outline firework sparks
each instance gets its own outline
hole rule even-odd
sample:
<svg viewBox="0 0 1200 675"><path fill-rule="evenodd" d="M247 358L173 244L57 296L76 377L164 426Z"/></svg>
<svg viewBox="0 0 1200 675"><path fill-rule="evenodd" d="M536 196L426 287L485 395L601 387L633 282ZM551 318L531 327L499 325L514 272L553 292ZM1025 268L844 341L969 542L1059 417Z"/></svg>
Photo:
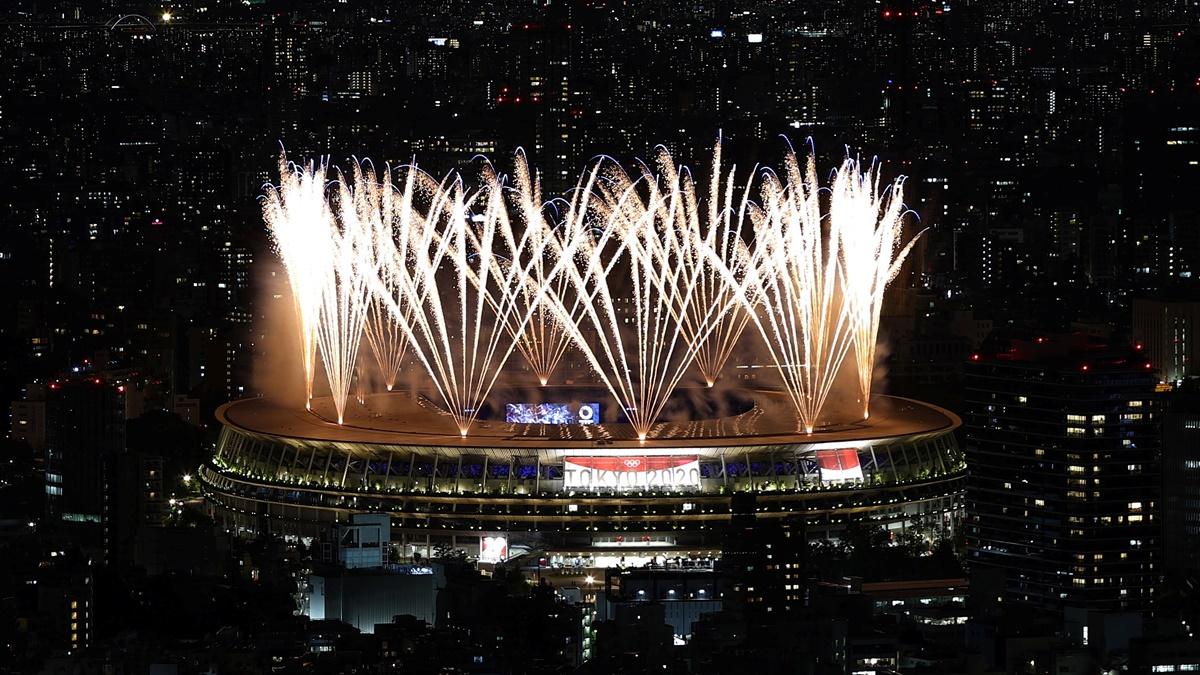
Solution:
<svg viewBox="0 0 1200 675"><path fill-rule="evenodd" d="M786 184L770 173L765 176L762 189L763 218L755 230L755 249L740 296L777 367L804 431L811 434L852 341L852 321L844 297L838 292L839 268L837 232L824 232L814 158L810 157L803 169L793 152L785 160ZM751 297L760 304L757 312Z"/></svg>
<svg viewBox="0 0 1200 675"><path fill-rule="evenodd" d="M341 424L350 387L362 403L367 378L358 352L364 335L388 390L393 389L407 350L426 371L460 433L465 437L513 351L519 351L544 385L573 344L621 406L639 438L646 439L693 361L711 387L748 324L753 323L782 379L804 433L814 432L841 369L853 352L863 417L869 414L871 380L884 293L916 241L901 245L904 214L900 180L881 191L878 169L847 159L833 177L825 214L812 156L803 164L789 153L782 174L763 172L759 204L751 202L752 183L736 189L734 168L723 172L718 141L703 202L690 172L661 150L654 169L642 164L633 176L614 164L597 163L551 213L542 203L540 185L522 153L517 155L515 180L511 188L487 165L480 188L468 189L456 173L439 182L414 166L404 167L402 185L362 164L328 190L325 165L300 167L280 159L280 186L267 188L263 215L289 276L298 319L307 397L311 401L316 355L320 354ZM520 225L509 221L509 194Z"/></svg>
<svg viewBox="0 0 1200 675"><path fill-rule="evenodd" d="M401 327L414 354L430 376L462 436L466 436L483 403L541 301L544 286L529 290L533 261L542 259L546 238L526 232L520 239L513 235L504 200L504 190L499 178L489 171L483 189L468 191L458 176L437 183L411 166L398 219L396 248L383 250L391 259L380 261L396 276L391 287L377 281L375 294L392 319ZM423 213L412 206L414 184L428 193L429 206ZM553 268L547 278L557 273Z"/></svg>
<svg viewBox="0 0 1200 675"><path fill-rule="evenodd" d="M901 248L905 209L903 205L903 181L899 178L881 193L878 167L874 165L863 171L859 162L848 158L837 172L831 187L829 220L839 242L843 282L849 310L853 318L853 342L860 397L864 420L869 416L869 404L876 354L877 340L885 290L898 273L905 259L919 237L920 233Z"/></svg>
<svg viewBox="0 0 1200 675"><path fill-rule="evenodd" d="M758 211L750 202L750 181L746 185L738 201L735 180L736 167L731 167L726 176L721 173L721 146L719 141L714 148L706 206L702 213L694 182L689 174L679 175L668 154L661 154L659 164L671 185L679 185L682 195L676 215L682 222L678 232L687 238L677 244L696 277L696 285L681 313L681 327L684 337L695 350L695 364L710 388L714 385L751 318L748 312L737 310L713 315L712 308L729 306L735 299L737 285L743 283L751 255L743 237L744 224ZM732 279L722 276L716 266L731 270Z"/></svg>
<svg viewBox="0 0 1200 675"><path fill-rule="evenodd" d="M530 316L528 324L519 334L516 346L542 385L546 385L571 345L571 337L543 297L541 288L561 299L568 293L566 277L556 258L562 248L561 242L551 242L548 238L557 236L555 224L547 219L541 199L540 181L533 175L523 152L518 152L516 158L515 183L516 204L529 240L526 250L543 254L534 256L529 260L530 278L521 288L516 300ZM511 228L503 230L509 250L519 250ZM567 203L566 214L574 213L575 204Z"/></svg>
<svg viewBox="0 0 1200 675"><path fill-rule="evenodd" d="M588 220L577 218L569 221L568 239L577 250L577 265L564 268L574 301L550 303L558 309L560 322L624 411L639 438L644 441L708 335L735 306L733 293L728 294L724 303L701 305L698 299L708 278L703 256L695 251L703 243L687 210L695 205L694 193L689 195L688 182L664 152L659 158L665 177L661 180L645 167L637 180L618 168L609 173L599 189L602 197L594 209L603 225L597 229ZM579 325L588 326L597 339L588 341ZM627 279L628 289L617 285Z"/></svg>
<svg viewBox="0 0 1200 675"><path fill-rule="evenodd" d="M356 170L353 184L343 176L339 181L337 217L331 223L331 255L322 271L321 302L316 335L337 415L338 425L344 422L346 402L356 367L370 300L369 283L376 273L370 254L373 245L370 224L360 219L359 202L365 199L359 192L372 189Z"/></svg>
<svg viewBox="0 0 1200 675"><path fill-rule="evenodd" d="M277 252L284 266L291 287L301 346L301 360L305 382L306 406L312 401L316 367L317 332L320 320L321 288L324 279L319 271L325 269L331 248L330 226L333 216L325 194L326 166L310 164L305 167L290 163L281 155L279 166L280 182L278 186L267 186L263 207L264 219Z"/></svg>
<svg viewBox="0 0 1200 675"><path fill-rule="evenodd" d="M399 280L396 269L392 264L396 254L396 227L407 225L411 216L412 202L411 189L398 194L393 183L390 169L385 169L382 180L377 183L373 168L369 166L356 172L355 181L371 187L356 190L358 218L370 230L373 247L374 267L377 271L379 284L387 296L397 297ZM387 390L392 391L397 381L407 349L408 341L401 322L394 321L378 294L372 292L365 327L365 336ZM402 311L411 314L413 307L407 304Z"/></svg>

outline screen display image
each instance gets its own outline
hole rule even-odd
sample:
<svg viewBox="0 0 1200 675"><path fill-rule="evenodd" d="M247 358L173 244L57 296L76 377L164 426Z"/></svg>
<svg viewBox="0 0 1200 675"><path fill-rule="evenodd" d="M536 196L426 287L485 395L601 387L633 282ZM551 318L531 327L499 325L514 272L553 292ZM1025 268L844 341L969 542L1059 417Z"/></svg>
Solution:
<svg viewBox="0 0 1200 675"><path fill-rule="evenodd" d="M513 423L544 424L592 424L600 422L600 403L588 402L586 403L538 403L534 404L518 403L512 403L506 404L506 422Z"/></svg>
<svg viewBox="0 0 1200 675"><path fill-rule="evenodd" d="M842 482L852 480L863 480L863 474L857 450L853 448L845 448L841 449L822 449L815 452L822 482Z"/></svg>
<svg viewBox="0 0 1200 675"><path fill-rule="evenodd" d="M488 563L497 563L502 562L508 558L508 545L507 538L503 536L480 536L480 549L479 562Z"/></svg>

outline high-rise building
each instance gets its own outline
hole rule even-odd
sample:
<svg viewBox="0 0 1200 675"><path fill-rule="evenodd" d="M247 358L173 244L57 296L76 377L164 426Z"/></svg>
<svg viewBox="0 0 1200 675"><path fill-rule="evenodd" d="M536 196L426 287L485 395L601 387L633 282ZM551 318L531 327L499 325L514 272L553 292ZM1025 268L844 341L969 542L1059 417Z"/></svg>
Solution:
<svg viewBox="0 0 1200 675"><path fill-rule="evenodd" d="M13 401L11 405L11 424L10 435L12 439L28 444L35 453L40 453L44 451L46 443L46 429L45 425L46 403L46 385L41 383L31 383L25 387L25 399Z"/></svg>
<svg viewBox="0 0 1200 675"><path fill-rule="evenodd" d="M49 646L69 656L88 649L95 639L94 592L94 567L76 551L53 551L51 557L44 559L38 568L37 573L27 580L36 587L36 604L32 608L42 636Z"/></svg>
<svg viewBox="0 0 1200 675"><path fill-rule="evenodd" d="M808 604L806 553L807 541L804 521L797 519L770 520L758 519L756 494L739 492L731 501L731 520L722 551L721 566L726 579L725 595L730 606L743 612L751 623L785 615L795 615Z"/></svg>
<svg viewBox="0 0 1200 675"><path fill-rule="evenodd" d="M1173 396L1169 408L1164 412L1162 424L1162 502L1164 547L1164 566L1168 574L1195 575L1200 573L1200 381L1192 380Z"/></svg>
<svg viewBox="0 0 1200 675"><path fill-rule="evenodd" d="M124 448L126 411L124 387L110 384L97 377L84 379L56 381L49 384L46 408L47 443L46 447L45 486L47 498L47 515L52 519L69 521L102 523L108 515L107 486L116 457Z"/></svg>
<svg viewBox="0 0 1200 675"><path fill-rule="evenodd" d="M1191 375L1199 375L1195 360L1200 357L1200 343L1197 339L1197 333L1200 329L1200 300L1172 300L1137 298L1133 301L1132 331L1134 339L1144 346L1147 356L1158 372L1162 382L1178 382Z"/></svg>
<svg viewBox="0 0 1200 675"><path fill-rule="evenodd" d="M965 400L966 457L968 466L967 511L968 564L976 571L1003 576L1002 597L1048 609L1115 610L1146 610L1161 576L1158 494L1159 449L1157 377L1143 352L1093 341L1079 334L991 337L966 367Z"/></svg>

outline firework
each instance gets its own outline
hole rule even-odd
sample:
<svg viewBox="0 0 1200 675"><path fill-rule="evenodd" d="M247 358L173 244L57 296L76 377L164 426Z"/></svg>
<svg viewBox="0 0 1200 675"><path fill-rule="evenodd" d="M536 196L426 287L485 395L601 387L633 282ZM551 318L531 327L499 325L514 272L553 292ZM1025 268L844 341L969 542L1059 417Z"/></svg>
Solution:
<svg viewBox="0 0 1200 675"><path fill-rule="evenodd" d="M569 221L567 239L576 250L577 265L564 267L573 300L565 303L552 293L550 305L557 308L560 323L624 411L640 440L646 438L708 335L734 307L735 293L726 294L725 301L701 306L702 288L709 279L708 271L696 249L704 244L687 212L696 205L694 194L688 195L687 181L665 153L659 155L665 176L661 181L647 166L635 180L618 167L608 173L598 190L602 198L594 203L600 226L580 217ZM579 326L587 326L596 339L588 340Z"/></svg>
<svg viewBox="0 0 1200 675"><path fill-rule="evenodd" d="M567 196L543 205L540 183L520 152L512 186L486 164L478 187L471 188L455 173L439 181L412 165L379 176L365 163L327 189L325 165L301 167L280 160L280 186L267 189L263 214L289 276L298 319L307 397L311 399L316 357L319 352L341 424L352 384L359 402L366 401L366 375L359 351L364 336L388 391L394 387L407 351L423 367L460 433L465 437L513 351L518 351L545 385L570 347L577 349L620 405L639 438L647 438L693 361L711 387L747 326L753 323L794 405L801 430L815 431L839 374L853 353L863 417L867 416L883 296L916 240L901 245L904 210L899 180L881 191L878 169L847 159L835 174L826 199L818 183L814 159L787 155L782 173L762 172L758 203L751 202L752 182L737 188L734 167L723 171L718 141L703 200L691 173L660 149L654 167L641 163L632 175L613 162L598 162Z"/></svg>
<svg viewBox="0 0 1200 675"><path fill-rule="evenodd" d="M687 239L679 242L680 250L697 278L695 288L681 309L681 327L684 337L695 350L695 362L708 387L714 385L749 321L750 313L743 311L720 312L715 317L712 308L728 306L734 301L737 285L743 282L750 260L750 253L743 237L745 225L758 211L750 201L751 182L747 182L738 200L735 185L735 166L723 176L721 170L721 146L719 141L714 148L705 210L701 210L695 184L688 173L679 174L666 151L660 153L659 165L667 176L668 184L679 185L682 194L681 207L675 214L680 221L679 233ZM732 278L721 276L718 266L730 270Z"/></svg>
<svg viewBox="0 0 1200 675"><path fill-rule="evenodd" d="M361 179L361 174L356 168L355 179L352 183L342 176L338 182L337 216L330 224L330 256L321 261L327 263L317 272L322 275L319 318L316 335L336 411L339 425L344 421L347 398L356 367L370 300L370 283L377 273L370 253L373 248L371 225L360 217L360 203L368 198L361 193L372 189L372 185Z"/></svg>
<svg viewBox="0 0 1200 675"><path fill-rule="evenodd" d="M547 217L541 199L540 181L533 175L523 152L517 152L516 160L514 200L529 241L524 249L541 255L533 255L529 261L530 277L521 287L516 300L529 316L528 325L516 335L517 347L542 385L546 385L571 345L571 337L539 290L543 289L559 298L567 296L567 280L557 260L564 247L557 239L559 229ZM503 230L509 250L520 250L514 237L513 229ZM579 205L567 201L565 211L568 221Z"/></svg>
<svg viewBox="0 0 1200 675"><path fill-rule="evenodd" d="M321 286L325 279L320 271L326 268L331 248L330 227L333 217L325 192L325 164L302 166L290 163L281 155L279 166L280 182L278 186L267 186L263 207L264 219L277 252L285 268L291 288L301 347L301 360L305 384L306 406L311 403L316 367L317 332L320 320Z"/></svg>
<svg viewBox="0 0 1200 675"><path fill-rule="evenodd" d="M841 272L837 234L824 228L814 160L811 156L803 169L793 152L785 160L785 184L775 174L765 174L762 189L762 218L755 228L755 248L740 296L769 353L794 404L799 422L807 434L813 432L842 362L852 345L853 325L848 303L838 289Z"/></svg>
<svg viewBox="0 0 1200 675"><path fill-rule="evenodd" d="M395 248L383 242L375 248L387 257L379 262L396 276L390 287L376 279L374 293L393 321L401 327L414 354L429 375L462 436L466 436L482 405L540 302L544 287L529 288L533 266L544 257L545 237L527 232L520 238L513 236L500 179L488 170L484 187L469 191L457 175L437 183L414 167L410 167L397 221ZM413 205L414 185L427 192L428 206L422 211ZM551 269L546 278L553 278L556 271Z"/></svg>
<svg viewBox="0 0 1200 675"><path fill-rule="evenodd" d="M406 227L412 216L412 191L396 192L390 168L385 169L381 182L376 183L375 171L369 165L364 168L360 167L355 180L370 187L356 190L358 216L361 223L369 228L373 248L370 253L374 260L372 267L377 270L378 282L385 296L397 297L399 280L395 266L397 226ZM407 336L402 327L402 322L393 321L378 293L372 293L368 307L365 334L379 372L388 391L395 387L407 349ZM413 311L412 306L405 306L403 311L409 314Z"/></svg>
<svg viewBox="0 0 1200 675"><path fill-rule="evenodd" d="M920 233L901 248L905 209L902 202L903 181L898 179L882 192L879 187L880 178L877 166L873 165L864 171L858 161L846 158L831 184L829 221L831 230L837 233L844 290L849 311L853 319L853 343L863 418L869 417L869 402L874 369L878 333L885 289L898 273L909 252L919 237Z"/></svg>

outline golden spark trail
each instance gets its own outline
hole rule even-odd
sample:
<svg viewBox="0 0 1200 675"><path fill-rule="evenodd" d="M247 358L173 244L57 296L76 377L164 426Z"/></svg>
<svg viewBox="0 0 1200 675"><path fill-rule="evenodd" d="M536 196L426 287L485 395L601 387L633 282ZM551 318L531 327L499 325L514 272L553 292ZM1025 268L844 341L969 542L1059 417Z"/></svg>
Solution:
<svg viewBox="0 0 1200 675"><path fill-rule="evenodd" d="M526 248L533 253L542 252L530 260L531 277L522 287L517 299L519 304L530 314L530 320L517 341L517 347L542 385L546 385L571 345L571 338L547 302L543 302L539 289L544 289L558 297L567 295L566 277L562 272L563 265L558 264L557 256L562 247L561 243L550 244L548 237L557 237L555 225L546 218L541 197L540 181L532 174L524 152L517 152L514 187L517 210L523 222L525 233L530 239ZM518 250L512 229L503 230L509 250ZM576 207L572 204L568 204L568 213Z"/></svg>
<svg viewBox="0 0 1200 675"><path fill-rule="evenodd" d="M836 232L824 232L814 158L810 157L803 170L793 152L785 160L786 185L773 175L766 175L762 189L763 221L756 227L754 257L746 276L742 300L779 371L805 433L813 432L842 362L851 345L852 326L844 300L838 292L839 270ZM750 298L757 298L760 311L756 312Z"/></svg>
<svg viewBox="0 0 1200 675"><path fill-rule="evenodd" d="M812 155L803 164L792 151L780 173L762 172L757 203L751 200L754 180L736 188L735 168L723 169L718 140L704 198L692 174L659 148L654 167L641 163L633 174L606 160L593 166L566 196L543 203L540 182L521 152L511 186L486 164L478 187L468 188L456 172L439 181L413 165L377 173L364 163L329 187L324 164L301 167L280 158L280 185L266 187L263 217L288 275L295 305L308 403L311 399L318 353L327 375L339 423L344 423L349 389L366 401L366 356L359 353L364 336L387 389L393 389L407 352L423 368L461 435L466 436L513 351L519 351L544 385L573 345L625 412L639 439L647 439L693 361L712 387L748 325L753 324L794 406L799 427L808 434L827 421L822 415L840 371L853 351L862 417L867 417L883 299L916 240L903 243L902 181L881 190L879 170L848 158L835 173L828 191L820 188Z"/></svg>
<svg viewBox="0 0 1200 675"><path fill-rule="evenodd" d="M599 189L602 197L594 210L601 222L597 229L588 219L576 218L569 221L567 239L577 250L577 265L564 267L574 301L557 304L560 322L570 334L576 346L623 409L640 440L646 439L710 330L735 306L732 293L726 303L705 307L690 341L685 336L685 317L697 294L704 271L696 262L705 258L695 255L692 248L702 243L687 226L686 199L679 174L664 154L659 159L671 168L662 182L645 167L637 181L618 169L610 173ZM595 348L580 329L580 323L591 328L597 338ZM617 286L621 278L629 281L629 288Z"/></svg>
<svg viewBox="0 0 1200 675"><path fill-rule="evenodd" d="M320 319L321 285L326 280L320 271L325 269L331 249L330 229L333 216L325 194L326 165L309 164L305 167L290 163L282 153L279 164L280 182L278 186L267 186L263 202L264 219L275 248L283 263L291 286L301 348L301 359L305 384L305 406L309 406L312 399L316 365L317 332Z"/></svg>
<svg viewBox="0 0 1200 675"><path fill-rule="evenodd" d="M370 253L373 244L371 225L360 217L358 202L366 198L357 191L371 189L357 171L353 184L341 175L338 184L338 206L331 233L331 255L322 271L325 276L320 286L320 311L316 334L339 423L344 423L346 403L356 366L370 299L370 282L376 274Z"/></svg>
<svg viewBox="0 0 1200 675"><path fill-rule="evenodd" d="M737 285L743 281L751 255L743 237L744 224L758 211L750 202L751 182L747 184L735 205L735 166L723 177L721 170L721 145L719 140L714 148L706 205L702 212L695 184L690 174L678 172L667 152L660 153L658 163L668 183L681 191L683 195L674 197L682 206L675 214L681 221L677 231L683 240L675 242L696 278L696 286L681 314L681 329L685 338L695 349L695 364L710 388L714 385L750 319L749 313L738 309L713 316L712 307L725 307L734 301ZM732 281L721 275L715 264L732 271Z"/></svg>
<svg viewBox="0 0 1200 675"><path fill-rule="evenodd" d="M396 193L390 168L386 168L381 181L377 183L373 167L356 167L355 180L369 186L355 191L359 218L370 227L372 243L377 248L373 251L379 282L389 295L396 296L398 279L392 263L395 259L396 225L401 213L411 209L411 191ZM387 390L392 391L397 381L407 349L407 337L400 323L393 320L377 295L372 293L368 308L365 335ZM403 311L411 313L414 309L407 305Z"/></svg>
<svg viewBox="0 0 1200 675"><path fill-rule="evenodd" d="M526 232L520 239L512 236L501 182L489 172L484 188L468 192L458 176L437 183L417 169L410 166L403 202L408 205L398 213L397 246L390 260L381 260L397 277L392 291L376 279L375 294L392 318L403 329L411 349L430 376L461 435L466 436L482 405L546 291L544 287L535 289L529 302L525 302L533 261L542 257L545 238ZM419 184L429 195L429 207L423 212L411 206L414 186Z"/></svg>
<svg viewBox="0 0 1200 675"><path fill-rule="evenodd" d="M904 261L919 237L920 233L900 248L906 210L903 205L903 179L898 179L881 193L879 186L880 179L878 166L872 165L864 171L857 160L847 158L837 172L831 187L829 221L838 235L844 290L853 319L854 347L857 375L864 420L869 417L869 406L882 304L886 288L899 272Z"/></svg>

